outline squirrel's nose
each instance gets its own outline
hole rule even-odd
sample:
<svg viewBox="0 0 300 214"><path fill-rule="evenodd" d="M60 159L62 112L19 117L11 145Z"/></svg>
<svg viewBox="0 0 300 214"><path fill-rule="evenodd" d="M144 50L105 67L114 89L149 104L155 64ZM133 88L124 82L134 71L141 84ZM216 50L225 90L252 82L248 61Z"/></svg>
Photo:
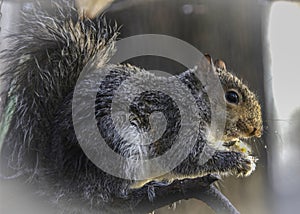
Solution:
<svg viewBox="0 0 300 214"><path fill-rule="evenodd" d="M249 137L252 136L261 137L261 129L255 128L257 127L253 127L249 129Z"/></svg>

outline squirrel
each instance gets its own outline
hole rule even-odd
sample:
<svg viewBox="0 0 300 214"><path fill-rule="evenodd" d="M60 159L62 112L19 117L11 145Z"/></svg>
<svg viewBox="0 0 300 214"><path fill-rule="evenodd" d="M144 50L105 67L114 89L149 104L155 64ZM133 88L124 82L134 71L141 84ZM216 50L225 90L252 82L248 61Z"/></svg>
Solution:
<svg viewBox="0 0 300 214"><path fill-rule="evenodd" d="M7 64L1 75L2 81L6 81L8 93L1 121L7 128L1 151L1 175L10 178L21 178L32 184L45 195L68 203L77 208L86 206L88 210L93 208L105 210L110 213L112 209L130 200L131 195L137 195L140 190L153 182L169 184L176 180L201 177L209 174L247 176L255 170L256 158L252 156L250 147L243 142L244 138L260 137L262 132L262 124L261 107L255 94L239 79L227 70L225 63L221 60L212 61L210 56L206 55L208 62L214 68L223 88L226 105L226 120L224 132L221 140L224 144L223 149L217 150L207 162L200 165L199 160L204 146L210 144L206 131L210 116L209 101L203 90L203 86L195 75L196 69L190 69L175 77L188 87L207 121L200 121L200 133L188 156L177 166L167 174L139 181L115 177L97 167L86 155L80 146L75 133L72 118L72 101L75 85L83 69L92 59L97 61L97 69L109 72L109 76L101 81L95 103L95 112L98 129L108 145L116 152L128 158L137 152L136 148L128 146L124 140L118 135L112 122L110 112L114 91L132 74L137 74L142 78L151 75L148 71L128 64L110 65L108 61L114 52L114 44L119 33L116 25L110 25L102 15L91 20L79 14L71 2L58 0L51 13L36 5L30 10L24 12L19 33L11 36L9 47L1 53L1 57ZM175 142L179 118L178 111L166 95L158 92L149 92L135 100L130 108L133 118L131 122L137 129L149 129L149 115L155 111L161 111L166 115L168 124L166 132L159 140L149 146L149 157L156 157L163 154ZM92 81L85 84L97 84L97 78ZM83 91L82 96L88 95L91 91ZM82 102L82 112L86 108Z"/></svg>

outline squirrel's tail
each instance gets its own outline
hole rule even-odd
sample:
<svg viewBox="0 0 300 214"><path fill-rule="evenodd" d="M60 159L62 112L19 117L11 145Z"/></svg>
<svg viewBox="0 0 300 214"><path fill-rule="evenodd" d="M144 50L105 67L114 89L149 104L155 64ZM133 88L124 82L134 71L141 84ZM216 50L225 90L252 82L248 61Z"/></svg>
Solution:
<svg viewBox="0 0 300 214"><path fill-rule="evenodd" d="M6 62L6 67L1 75L1 81L5 82L8 91L1 120L2 128L7 130L3 142L1 153L1 165L9 166L9 173L33 173L34 166L38 164L40 156L39 151L45 150L52 130L54 116L65 97L73 91L77 80L83 68L89 60L97 58L99 64L107 63L113 50L114 42L117 35L117 28L115 24L112 28L102 16L98 17L93 20L80 16L72 4L64 0L58 0L51 5L51 10L45 10L35 3L32 8L23 11L18 33L8 37L9 49L2 51L1 58Z"/></svg>

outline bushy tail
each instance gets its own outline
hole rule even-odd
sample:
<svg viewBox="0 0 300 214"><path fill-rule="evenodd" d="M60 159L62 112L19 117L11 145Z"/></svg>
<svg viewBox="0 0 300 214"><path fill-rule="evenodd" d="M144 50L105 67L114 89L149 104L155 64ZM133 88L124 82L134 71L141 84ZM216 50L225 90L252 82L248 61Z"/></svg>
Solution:
<svg viewBox="0 0 300 214"><path fill-rule="evenodd" d="M99 65L107 62L113 50L113 44L117 35L116 24L112 27L107 23L104 17L99 17L94 20L79 16L75 8L69 1L57 0L51 4L51 10L45 10L36 2L33 8L23 12L18 33L7 37L10 47L1 53L1 57L7 64L1 76L8 88L8 94L4 106L4 113L2 117L2 125L8 121L7 132L3 142L1 153L1 159L2 168L9 171L3 174L17 173L21 174L28 173L32 174L42 155L39 155L41 151L45 152L50 140L54 116L65 97L73 91L77 80L83 68L89 60L97 58Z"/></svg>

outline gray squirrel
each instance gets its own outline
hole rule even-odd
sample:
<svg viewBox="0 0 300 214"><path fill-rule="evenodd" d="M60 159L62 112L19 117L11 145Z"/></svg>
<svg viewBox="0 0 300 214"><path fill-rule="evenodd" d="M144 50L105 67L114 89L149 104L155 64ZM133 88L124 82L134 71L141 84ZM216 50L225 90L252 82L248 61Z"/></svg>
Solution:
<svg viewBox="0 0 300 214"><path fill-rule="evenodd" d="M137 204L139 192L150 184L163 182L165 186L176 180L201 177L209 174L246 176L254 172L256 158L250 155L251 150L240 140L244 138L261 137L262 122L260 105L254 93L236 77L227 70L224 62L220 60L213 62L207 54L208 61L215 69L223 88L226 105L226 122L223 136L224 150L217 150L207 162L200 165L199 160L204 147L209 141L205 125L210 123L209 101L201 83L194 74L198 70L191 69L175 77L189 88L201 110L200 133L188 156L180 164L167 174L141 181L137 181L119 178L103 171L90 161L78 143L72 122L72 101L75 85L83 69L91 59L98 60L98 69L110 73L100 85L95 102L95 113L99 130L108 145L116 152L130 158L136 148L131 147L118 135L110 116L110 110L114 92L130 75L138 73L142 78L151 75L146 70L130 65L112 65L107 63L114 50L114 43L118 35L118 29L116 25L111 26L102 15L92 20L79 15L73 5L67 1L58 1L50 13L36 6L31 10L24 12L19 34L11 35L9 48L2 52L1 57L8 64L0 77L7 83L8 93L0 123L8 125L1 152L1 174L5 177L26 180L50 198L65 202L79 213L103 211L121 213L134 199ZM148 148L148 156L152 158L161 155L172 146L178 133L180 117L178 110L167 95L157 92L148 92L134 101L130 108L133 118L131 122L138 128L149 129L149 115L155 111L163 112L168 122L167 128L162 137ZM82 96L88 95L90 91L83 91ZM98 80L94 78L94 82L86 82L93 85ZM82 111L85 111L85 106L82 102Z"/></svg>

